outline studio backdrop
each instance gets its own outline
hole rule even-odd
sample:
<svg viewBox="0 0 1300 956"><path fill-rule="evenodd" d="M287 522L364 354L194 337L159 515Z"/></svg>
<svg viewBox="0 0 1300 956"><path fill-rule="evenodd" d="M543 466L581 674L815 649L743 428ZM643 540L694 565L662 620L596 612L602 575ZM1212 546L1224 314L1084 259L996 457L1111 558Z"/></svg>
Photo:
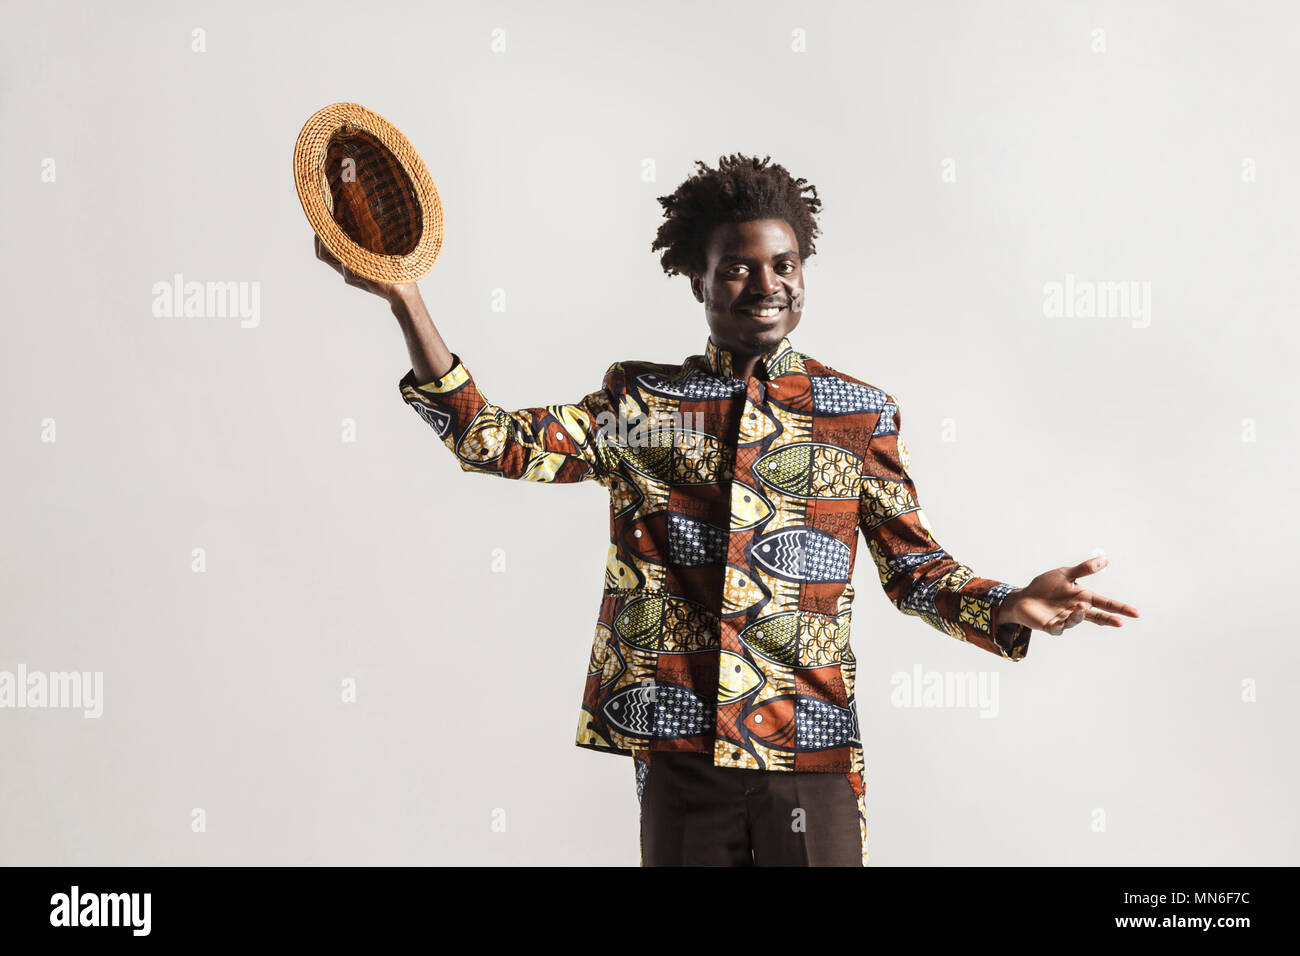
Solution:
<svg viewBox="0 0 1300 956"><path fill-rule="evenodd" d="M327 103L357 102L395 122L427 162L446 215L441 256L420 286L438 328L490 400L507 410L580 400L616 360L674 363L703 352L709 329L684 277L666 277L650 248L667 195L703 161L737 152L768 157L815 185L824 204L796 348L898 397L918 495L944 547L978 574L1021 586L1039 572L1105 552L1111 565L1088 583L1142 610L1122 627L1034 633L1026 659L1013 663L947 637L889 604L863 548L852 624L872 864L1296 864L1296 651L1290 612L1296 508L1300 162L1294 4L1253 3L353 3L258 4L4 2L0 56L3 500L0 504L0 864L637 864L634 762L573 745L610 531L605 488L498 480L465 472L397 390L411 362L390 310L318 261L292 179L292 147L305 119Z"/></svg>

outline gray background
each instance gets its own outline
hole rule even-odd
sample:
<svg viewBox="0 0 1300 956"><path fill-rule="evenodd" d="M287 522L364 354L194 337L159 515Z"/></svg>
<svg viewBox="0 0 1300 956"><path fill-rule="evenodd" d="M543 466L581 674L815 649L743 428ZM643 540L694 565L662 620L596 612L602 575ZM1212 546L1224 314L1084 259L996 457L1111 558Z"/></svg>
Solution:
<svg viewBox="0 0 1300 956"><path fill-rule="evenodd" d="M683 278L665 278L649 249L665 195L701 160L736 151L768 155L816 184L826 205L797 348L897 395L920 497L945 547L981 575L1015 583L1105 549L1113 564L1091 582L1143 612L1119 631L1084 624L1059 637L1035 633L1027 660L1013 664L946 637L889 605L861 548L854 619L872 864L1296 864L1295 636L1287 618L1296 527L1297 90L1292 3L746 3L575 4L3 4L0 194L5 347L0 350L4 491L0 519L0 669L103 671L105 714L0 709L0 862L30 864L637 864L633 764L572 744L607 548L607 498L599 485L537 486L465 474L396 390L410 360L388 309L316 262L290 174L293 142L305 118L327 102L354 100L392 119L421 151L443 197L448 232L442 256L421 288L447 340L495 403L511 408L580 399L616 359L675 361L703 349L708 327ZM261 321L154 318L151 287L179 272L189 279L261 282ZM1000 713L891 707L891 674L928 670L997 672ZM1043 286L1065 277L1151 283L1152 319L1044 317ZM355 705L338 700L346 677L359 681ZM191 572L193 547L207 549L207 573ZM57 420L57 443L40 441L44 418ZM40 181L43 159L57 160L57 182ZM207 52L191 52L192 29L206 30ZM340 440L343 418L357 422L357 442Z"/></svg>

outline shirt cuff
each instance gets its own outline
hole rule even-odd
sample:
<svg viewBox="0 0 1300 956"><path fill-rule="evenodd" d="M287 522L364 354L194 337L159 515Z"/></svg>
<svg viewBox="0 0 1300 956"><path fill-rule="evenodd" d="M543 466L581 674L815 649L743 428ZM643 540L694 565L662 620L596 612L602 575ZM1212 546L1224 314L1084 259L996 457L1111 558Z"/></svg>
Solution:
<svg viewBox="0 0 1300 956"><path fill-rule="evenodd" d="M1001 622L1002 602L1006 597L1005 593L1000 600L990 608L990 630L992 638L1002 656L1015 660L1022 660L1028 652L1032 629L1027 626Z"/></svg>
<svg viewBox="0 0 1300 956"><path fill-rule="evenodd" d="M440 377L422 385L416 383L413 369L408 371L399 382L399 390L405 391L407 387L426 394L438 394L451 391L463 384L468 378L468 374L459 357L456 353L452 353L453 363L450 369Z"/></svg>

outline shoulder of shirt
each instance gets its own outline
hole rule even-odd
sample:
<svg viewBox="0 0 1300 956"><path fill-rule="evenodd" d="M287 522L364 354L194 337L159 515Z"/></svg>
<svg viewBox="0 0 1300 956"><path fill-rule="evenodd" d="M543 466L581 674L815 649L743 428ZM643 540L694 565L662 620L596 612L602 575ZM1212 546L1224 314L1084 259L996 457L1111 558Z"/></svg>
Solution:
<svg viewBox="0 0 1300 956"><path fill-rule="evenodd" d="M810 376L830 375L849 383L867 388L880 394L886 402L897 404L892 392L863 379L861 379L834 368L804 353L800 353L806 373Z"/></svg>
<svg viewBox="0 0 1300 956"><path fill-rule="evenodd" d="M625 360L612 363L605 372L605 385L621 385L640 376L648 374L656 376L666 381L678 381L686 377L693 368L693 360L697 356L693 356L680 363L664 363L645 360ZM698 356L699 362L703 365L704 357Z"/></svg>

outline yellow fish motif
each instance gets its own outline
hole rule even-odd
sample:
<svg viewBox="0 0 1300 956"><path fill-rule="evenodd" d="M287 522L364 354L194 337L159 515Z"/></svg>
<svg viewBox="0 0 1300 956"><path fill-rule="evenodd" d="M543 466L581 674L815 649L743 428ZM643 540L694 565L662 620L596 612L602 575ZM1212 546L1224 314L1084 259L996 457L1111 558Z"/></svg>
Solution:
<svg viewBox="0 0 1300 956"><path fill-rule="evenodd" d="M617 546L612 542L608 549L605 579L605 588L615 590L624 590L636 587L638 579L635 569L619 558Z"/></svg>
<svg viewBox="0 0 1300 956"><path fill-rule="evenodd" d="M754 692L764 681L763 675L750 663L741 656L729 651L722 651L719 656L718 693L717 700L718 704L732 703Z"/></svg>
<svg viewBox="0 0 1300 956"><path fill-rule="evenodd" d="M511 432L512 418L508 413L499 409L492 413L485 408L464 433L456 450L459 457L474 464L490 461L499 457Z"/></svg>
<svg viewBox="0 0 1300 956"><path fill-rule="evenodd" d="M829 444L817 442L804 442L783 446L760 457L753 466L754 473L767 485L782 493L801 498L850 498L858 495L859 459L849 451Z"/></svg>
<svg viewBox="0 0 1300 956"><path fill-rule="evenodd" d="M717 646L719 639L716 616L703 606L683 598L669 595L641 597L631 601L616 615L614 622L615 631L621 640L632 647L659 652L681 653L701 650Z"/></svg>
<svg viewBox="0 0 1300 956"><path fill-rule="evenodd" d="M744 445L758 443L778 430L779 424L774 418L763 412L756 412L756 418L742 417L738 432L738 444Z"/></svg>
<svg viewBox="0 0 1300 956"><path fill-rule="evenodd" d="M588 667L588 675L600 673L601 677L600 682L602 686L608 684L620 675L626 669L626 664L618 649L618 642L613 639L613 634L610 628L603 623L597 625L596 634L592 647Z"/></svg>
<svg viewBox="0 0 1300 956"><path fill-rule="evenodd" d="M724 589L722 607L724 615L735 614L748 609L761 601L767 596L761 586L757 582L735 566L728 563L724 577Z"/></svg>
<svg viewBox="0 0 1300 956"><path fill-rule="evenodd" d="M770 502L754 488L739 481L733 481L731 491L731 530L743 530L757 526L773 514L773 508Z"/></svg>
<svg viewBox="0 0 1300 956"><path fill-rule="evenodd" d="M580 447L587 439L588 434L592 431L593 423L590 418L577 407L573 405L550 405L545 408L561 423L575 444Z"/></svg>
<svg viewBox="0 0 1300 956"><path fill-rule="evenodd" d="M560 453L537 453L530 456L523 471L519 476L521 480L540 482L549 482L553 480L560 467L564 464L567 456Z"/></svg>
<svg viewBox="0 0 1300 956"><path fill-rule="evenodd" d="M715 436L687 429L665 429L643 430L638 427L629 432L628 450L622 453L622 460L628 467L646 477L674 485L711 483L716 481L723 467L724 444Z"/></svg>
<svg viewBox="0 0 1300 956"><path fill-rule="evenodd" d="M825 615L798 611L780 613L759 619L740 632L740 640L762 657L782 665L800 667L820 667L847 659L852 660L852 653L847 653L849 633L849 613L832 618Z"/></svg>

